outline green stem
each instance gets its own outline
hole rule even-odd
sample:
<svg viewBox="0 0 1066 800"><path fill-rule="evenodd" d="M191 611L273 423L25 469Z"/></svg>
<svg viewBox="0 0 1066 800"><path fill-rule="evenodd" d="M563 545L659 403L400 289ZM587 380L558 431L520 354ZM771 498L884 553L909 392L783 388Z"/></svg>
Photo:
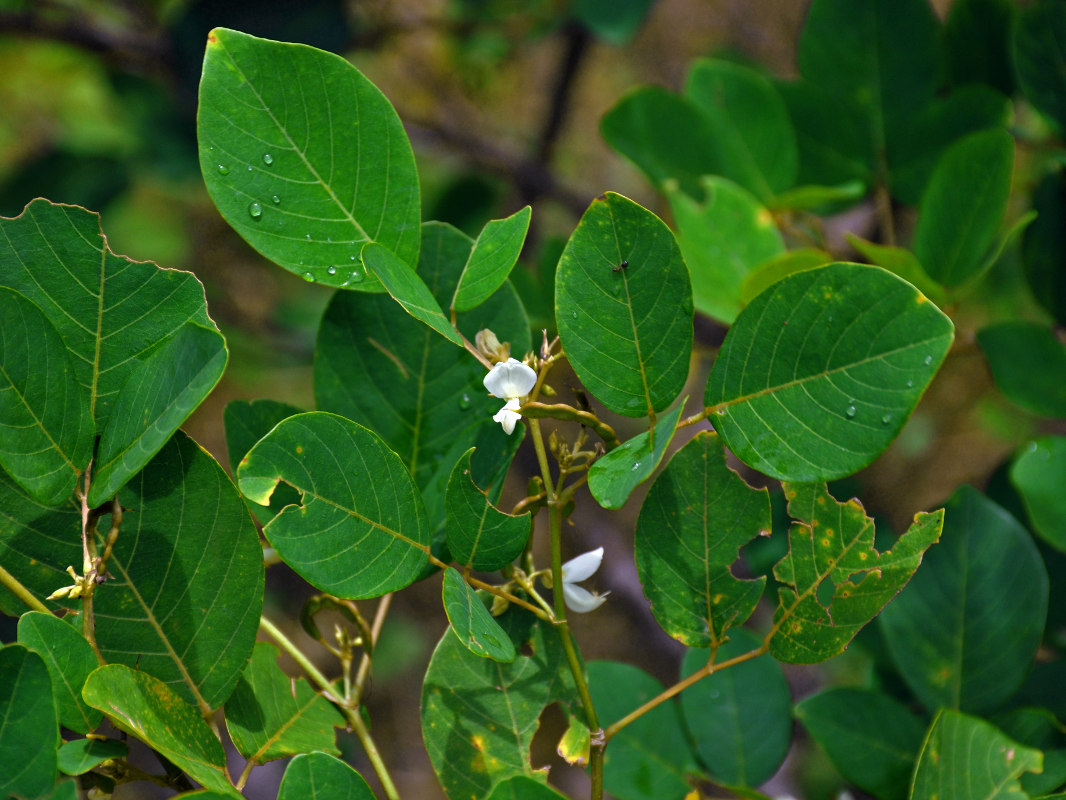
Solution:
<svg viewBox="0 0 1066 800"><path fill-rule="evenodd" d="M44 603L35 596L16 578L0 565L0 585L2 585L10 591L20 600L32 609L41 612L50 614L54 613Z"/></svg>
<svg viewBox="0 0 1066 800"><path fill-rule="evenodd" d="M341 703L337 704L349 725L361 742L388 800L400 800L399 795L372 737L356 707L348 707ZM332 684L282 631L262 615L260 621L260 628L276 642L299 665L326 696L336 701Z"/></svg>

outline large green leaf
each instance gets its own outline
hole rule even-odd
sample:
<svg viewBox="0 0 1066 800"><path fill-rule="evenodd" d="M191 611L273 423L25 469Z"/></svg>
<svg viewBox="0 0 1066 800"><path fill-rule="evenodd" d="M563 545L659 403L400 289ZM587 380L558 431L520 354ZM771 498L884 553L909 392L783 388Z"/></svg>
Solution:
<svg viewBox="0 0 1066 800"><path fill-rule="evenodd" d="M890 550L878 552L874 545L874 524L856 499L842 504L830 496L823 484L784 484L789 514L795 520L789 531L789 552L774 568L774 576L780 583L769 652L777 659L791 663L816 663L841 653L857 632L884 608L910 580L928 548L939 540L945 512L921 513Z"/></svg>
<svg viewBox="0 0 1066 800"><path fill-rule="evenodd" d="M1066 348L1052 329L1045 325L1019 320L995 323L978 331L977 341L987 359L996 387L1012 402L1032 413L1055 418L1066 418L1066 382L1062 379L1066 371Z"/></svg>
<svg viewBox="0 0 1066 800"><path fill-rule="evenodd" d="M17 219L0 219L0 266L4 284L25 296L49 319L61 336L73 366L73 380L88 397L96 434L102 436L101 447L107 458L120 457L121 462L111 466L107 489L91 490L90 502L97 504L144 466L213 387L225 363L224 344L207 314L203 288L191 274L135 262L111 253L100 229L99 217L78 207L57 205L41 199L31 202ZM191 335L186 327L191 324L199 332ZM152 408L144 406L144 398L151 398ZM82 471L86 463L72 465Z"/></svg>
<svg viewBox="0 0 1066 800"><path fill-rule="evenodd" d="M162 682L146 673L115 663L98 668L90 675L83 690L84 701L106 714L118 728L140 739L169 760L206 788L234 798L242 797L226 779L225 755L222 745L198 711Z"/></svg>
<svg viewBox="0 0 1066 800"><path fill-rule="evenodd" d="M633 417L651 415L667 407L680 393L687 377L693 337L693 305L688 273L673 234L658 217L622 195L608 193L593 202L583 216L561 256L556 275L556 315L559 335L570 363L586 388L611 411Z"/></svg>
<svg viewBox="0 0 1066 800"><path fill-rule="evenodd" d="M638 515L634 545L638 576L656 619L667 633L690 647L713 647L722 642L725 629L742 623L750 616L763 592L765 577L752 580L735 578L731 571L740 548L759 535L771 534L770 502L766 489L754 490L726 465L725 451L717 435L703 431L676 453L652 486Z"/></svg>
<svg viewBox="0 0 1066 800"><path fill-rule="evenodd" d="M48 668L39 655L18 644L0 647L0 766L0 797L37 798L46 795L54 786L57 776L57 749L60 743L58 720Z"/></svg>
<svg viewBox="0 0 1066 800"><path fill-rule="evenodd" d="M677 704L672 700L661 704L624 727L610 741L605 754L604 777L606 790L621 800L681 800L691 789L685 777L699 771L683 728ZM636 666L612 661L595 661L588 664L589 688L600 723L605 726L616 722L662 692L663 687L660 682Z"/></svg>
<svg viewBox="0 0 1066 800"><path fill-rule="evenodd" d="M88 733L96 729L102 720L100 713L86 706L80 693L88 675L99 665L90 644L70 623L50 614L34 611L23 614L18 623L18 642L36 652L45 660L51 679L59 721L65 727L80 733Z"/></svg>
<svg viewBox="0 0 1066 800"><path fill-rule="evenodd" d="M925 724L900 702L883 693L866 689L835 687L808 697L796 705L796 715L815 741L823 748L841 775L857 787L883 800L903 800L907 797L912 773L925 735Z"/></svg>
<svg viewBox="0 0 1066 800"><path fill-rule="evenodd" d="M924 743L914 775L910 797L916 800L931 798L978 800L1024 800L1028 797L1016 779L1025 771L1041 771L1043 758L1040 752L1020 745L1005 736L988 722L946 708L938 714L931 727Z"/></svg>
<svg viewBox="0 0 1066 800"><path fill-rule="evenodd" d="M952 145L941 157L922 197L914 244L915 253L926 272L945 287L956 288L977 277L988 264L986 257L998 234L1009 196L1014 157L1014 140L1006 130L994 129L969 135Z"/></svg>
<svg viewBox="0 0 1066 800"><path fill-rule="evenodd" d="M1066 8L1054 2L1039 2L1032 5L1020 14L1013 32L1013 57L1019 86L1031 104L1054 121L1062 129L1066 129L1066 77L1060 67L1066 58Z"/></svg>
<svg viewBox="0 0 1066 800"><path fill-rule="evenodd" d="M364 779L347 764L328 754L315 752L297 756L289 763L279 787L278 800L374 800L374 795Z"/></svg>
<svg viewBox="0 0 1066 800"><path fill-rule="evenodd" d="M371 431L347 419L322 412L313 412L284 419L244 457L238 470L239 486L248 498L264 506L282 480L302 494L302 504L287 506L265 526L264 533L283 560L313 585L336 596L355 598L375 597L411 584L419 575L427 559L430 535L420 494L400 459Z"/></svg>
<svg viewBox="0 0 1066 800"><path fill-rule="evenodd" d="M707 144L714 161L713 173L734 181L764 201L794 185L798 172L798 154L795 133L784 102L769 79L750 67L723 60L701 59L694 62L686 81L685 94L703 113L709 124L711 137Z"/></svg>
<svg viewBox="0 0 1066 800"><path fill-rule="evenodd" d="M531 515L512 516L500 511L493 506L485 492L474 483L471 476L471 451L467 451L459 460L452 471L446 491L446 532L450 553L456 561L475 571L495 571L511 563L522 553L531 534Z"/></svg>
<svg viewBox="0 0 1066 800"><path fill-rule="evenodd" d="M928 553L927 563L918 571L907 590L881 615L880 624L892 647L890 653L908 686L929 709L945 706L978 713L995 709L1021 686L1032 664L1043 631L1047 608L1049 585L1047 572L1029 533L1004 510L969 486L962 486L948 503L942 543Z"/></svg>
<svg viewBox="0 0 1066 800"><path fill-rule="evenodd" d="M513 662L516 657L516 650L513 643L489 612L480 597L455 569L449 567L445 572L442 588L442 602L453 631L461 643L475 655L506 663Z"/></svg>
<svg viewBox="0 0 1066 800"><path fill-rule="evenodd" d="M74 380L74 368L68 351L57 330L36 305L17 292L0 287L0 465L27 491L46 505L56 505L72 495L78 477L91 456L94 429L88 391Z"/></svg>
<svg viewBox="0 0 1066 800"><path fill-rule="evenodd" d="M94 598L96 641L108 662L134 667L159 679L179 696L204 708L218 708L231 693L246 665L254 642L262 607L264 580L262 553L256 529L236 488L221 467L192 440L179 433L118 496L124 510L119 536L107 568L112 577L97 588ZM100 524L99 549L108 530L110 517L105 516Z"/></svg>
<svg viewBox="0 0 1066 800"><path fill-rule="evenodd" d="M678 242L691 275L693 298L696 310L727 324L733 322L743 305L741 294L745 280L755 268L785 251L783 241L769 212L745 189L724 178L708 176L701 179L705 198L702 204L668 183L666 191L678 230Z"/></svg>
<svg viewBox="0 0 1066 800"><path fill-rule="evenodd" d="M457 311L467 311L485 301L501 287L517 261L523 247L530 222L531 208L527 206L505 219L491 221L487 223L475 242L456 287L450 307Z"/></svg>
<svg viewBox="0 0 1066 800"><path fill-rule="evenodd" d="M423 738L431 763L449 800L481 800L497 781L515 775L535 776L543 780L544 774L531 766L529 749L542 711L551 701L572 699L573 688L566 669L564 653L554 632L536 623L526 649L512 663L504 664L474 655L449 629L433 652L423 683L421 716ZM516 646L522 646L526 637L519 632L528 630L528 613L512 608L501 620Z"/></svg>
<svg viewBox="0 0 1066 800"><path fill-rule="evenodd" d="M715 780L729 785L755 787L763 783L777 771L789 750L793 729L791 692L780 665L768 656L762 656L713 673L682 692L680 699L682 713L700 759ZM731 632L729 641L720 647L714 657L717 662L722 662L760 647L761 639L747 630L738 629ZM685 678L704 666L709 655L703 650L687 650L682 662L681 677Z"/></svg>
<svg viewBox="0 0 1066 800"><path fill-rule="evenodd" d="M1066 437L1047 436L1030 442L1016 457L1010 469L1010 480L1023 501L1034 531L1050 544L1060 550L1066 551L1066 529L1062 523L1066 518L1066 494L1062 491L1066 483Z"/></svg>
<svg viewBox="0 0 1066 800"><path fill-rule="evenodd" d="M363 271L358 256L364 242L378 242L413 267L418 261L420 208L419 187L412 150L399 118L385 96L354 67L338 56L302 45L274 42L218 27L209 34L200 88L197 127L201 168L209 194L225 220L258 251L287 270L324 284L381 292L381 284Z"/></svg>
<svg viewBox="0 0 1066 800"><path fill-rule="evenodd" d="M709 376L705 397L715 429L744 463L779 479L795 481L827 480L848 475L869 464L897 435L941 363L954 337L951 321L912 286L883 269L855 264L838 263L788 276L757 297L739 316L729 331Z"/></svg>
<svg viewBox="0 0 1066 800"><path fill-rule="evenodd" d="M278 648L264 642L256 642L249 664L225 705L226 726L235 746L242 756L257 763L313 751L320 751L340 755L335 743L335 728L345 725L343 716L331 703L311 689L304 679L290 679L277 664Z"/></svg>

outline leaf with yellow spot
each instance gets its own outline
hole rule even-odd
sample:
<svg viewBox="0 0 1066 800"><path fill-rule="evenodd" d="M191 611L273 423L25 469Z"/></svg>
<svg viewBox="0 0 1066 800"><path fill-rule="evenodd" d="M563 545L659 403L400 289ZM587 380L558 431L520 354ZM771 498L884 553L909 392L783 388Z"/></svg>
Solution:
<svg viewBox="0 0 1066 800"><path fill-rule="evenodd" d="M789 553L773 568L781 587L770 640L770 652L775 658L790 663L818 663L842 652L854 636L904 587L920 564L925 551L940 538L945 512L919 513L912 524L890 551L878 552L874 546L874 523L855 498L842 504L830 496L824 484L784 484L789 514L795 520L789 532ZM832 589L831 599L825 604L819 599Z"/></svg>

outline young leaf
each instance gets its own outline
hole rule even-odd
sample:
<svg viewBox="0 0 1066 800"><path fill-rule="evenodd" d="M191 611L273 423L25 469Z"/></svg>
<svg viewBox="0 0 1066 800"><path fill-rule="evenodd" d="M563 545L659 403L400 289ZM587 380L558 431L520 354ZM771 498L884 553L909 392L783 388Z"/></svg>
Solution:
<svg viewBox="0 0 1066 800"><path fill-rule="evenodd" d="M218 27L209 33L200 88L197 127L201 170L211 198L226 221L260 253L291 272L328 285L368 291L382 291L380 281L359 269L359 253L363 243L378 242L412 268L418 261L420 208L419 185L411 146L396 112L382 93L352 65L336 55L302 45L270 41Z"/></svg>
<svg viewBox="0 0 1066 800"><path fill-rule="evenodd" d="M446 492L446 531L449 550L456 561L475 571L495 571L514 561L523 551L531 533L530 513L515 517L497 510L483 491L473 481L471 474L471 456L474 450L468 450L458 461L451 473Z"/></svg>
<svg viewBox="0 0 1066 800"><path fill-rule="evenodd" d="M1066 8L1051 2L1042 2L1030 6L1021 13L1013 30L1013 49L1014 63L1019 85L1025 96L1035 108L1053 120L1061 129L1066 128L1066 77L1054 66L1062 63L1066 54Z"/></svg>
<svg viewBox="0 0 1066 800"><path fill-rule="evenodd" d="M181 698L203 709L220 707L232 691L246 665L255 639L263 603L264 575L262 552L256 529L236 488L217 462L189 438L179 432L118 496L124 511L119 533L107 570L112 577L97 588L94 599L97 644L109 663L123 664L158 678ZM102 553L111 518L106 515L99 524L98 547Z"/></svg>
<svg viewBox="0 0 1066 800"><path fill-rule="evenodd" d="M86 738L69 741L60 746L58 750L58 765L61 772L68 775L79 775L89 771L107 759L123 758L129 755L129 749L126 744L120 741L109 739L103 740ZM101 712L94 710L94 712L102 717Z"/></svg>
<svg viewBox="0 0 1066 800"><path fill-rule="evenodd" d="M246 455L238 470L239 485L246 497L264 506L282 480L302 494L302 505L287 506L266 525L263 532L283 560L311 584L336 596L351 598L375 597L408 585L418 577L427 559L430 536L421 497L401 460L373 432L346 419L322 412L309 412L284 419Z"/></svg>
<svg viewBox="0 0 1066 800"><path fill-rule="evenodd" d="M226 726L235 746L242 756L257 763L313 751L340 754L335 743L335 728L346 725L343 716L330 702L312 690L303 678L292 680L277 665L278 648L264 642L256 642L251 661L225 705Z"/></svg>
<svg viewBox="0 0 1066 800"><path fill-rule="evenodd" d="M80 692L87 677L99 664L88 641L70 624L51 614L32 611L23 615L18 622L18 642L39 654L46 663L51 679L59 721L65 727L80 733L88 733L96 729L102 721L102 715L85 704Z"/></svg>
<svg viewBox="0 0 1066 800"><path fill-rule="evenodd" d="M54 786L57 778L57 752L60 742L58 721L48 669L39 655L18 644L0 647L0 766L0 797L20 797L35 798L45 794Z"/></svg>
<svg viewBox="0 0 1066 800"><path fill-rule="evenodd" d="M615 413L636 417L651 415L670 405L682 389L687 377L693 337L693 305L688 273L673 234L658 217L622 195L609 193L592 202L567 244L556 273L556 313L559 336L572 367L589 392Z"/></svg>
<svg viewBox="0 0 1066 800"><path fill-rule="evenodd" d="M1066 517L1066 497L1062 490L1066 483L1066 437L1046 436L1030 442L1016 457L1010 469L1010 481L1022 498L1034 531L1050 544L1060 550L1066 551L1066 531L1061 523Z"/></svg>
<svg viewBox="0 0 1066 800"><path fill-rule="evenodd" d="M187 703L165 684L146 673L116 663L97 668L89 677L83 690L83 697L88 704L104 712L118 728L140 739L169 760L206 788L239 799L240 795L227 780L225 772L225 755L222 745L198 711Z"/></svg>
<svg viewBox="0 0 1066 800"><path fill-rule="evenodd" d="M659 465L676 430L676 426L684 407L682 401L675 410L661 417L654 428L655 436L653 442L648 432L641 433L597 459L589 471L589 489L596 501L605 508L618 509L624 505L635 488L648 479Z"/></svg>
<svg viewBox="0 0 1066 800"><path fill-rule="evenodd" d="M910 780L925 734L925 723L898 701L883 693L871 690L846 687L837 687L824 690L805 699L796 705L796 715L815 741L822 747L842 776L857 787L883 800L905 800L908 795Z"/></svg>
<svg viewBox="0 0 1066 800"><path fill-rule="evenodd" d="M1027 797L1016 779L1026 771L1039 772L1042 768L1043 757L1040 752L1020 745L1005 736L988 722L946 708L938 714L925 739L913 779L910 798L961 797L985 800L1022 800Z"/></svg>
<svg viewBox="0 0 1066 800"><path fill-rule="evenodd" d="M442 589L442 601L452 629L458 639L474 655L505 663L513 662L516 657L516 650L511 640L492 616L472 587L467 584L457 570L448 567L445 571Z"/></svg>
<svg viewBox="0 0 1066 800"><path fill-rule="evenodd" d="M730 449L749 466L782 480L801 481L827 480L848 475L869 464L897 435L941 363L953 339L953 325L948 318L913 287L885 270L856 264L836 263L788 276L757 297L739 316L729 331L709 376L704 403L712 409L711 421Z"/></svg>
<svg viewBox="0 0 1066 800"><path fill-rule="evenodd" d="M944 706L979 713L997 708L1023 684L1040 642L1046 619L1049 585L1047 572L1029 533L1004 510L969 486L962 486L946 505L947 516L941 545L929 552L926 563L903 594L881 616L879 625L892 645L891 655L905 682L929 710ZM1008 596L1011 603L1000 602Z"/></svg>
<svg viewBox="0 0 1066 800"><path fill-rule="evenodd" d="M791 744L793 723L791 691L779 664L767 656L761 656L714 673L683 691L680 697L682 714L695 743L698 756L716 782L734 786L757 787L771 777L783 762ZM717 650L715 661L719 663L759 648L761 639L743 628L730 632L730 639ZM688 677L706 664L708 654L703 650L687 650L682 663L681 678Z"/></svg>
<svg viewBox="0 0 1066 800"><path fill-rule="evenodd" d="M629 800L681 800L691 789L686 779L688 775L698 772L693 753L684 732L676 703L672 700L661 704L620 730L611 740L604 759L604 786L612 795ZM601 725L607 726L619 720L662 692L664 687L654 678L639 668L623 663L607 661L595 661L588 664L589 688Z"/></svg>
<svg viewBox="0 0 1066 800"><path fill-rule="evenodd" d="M724 178L706 176L701 179L705 199L701 204L669 182L665 189L678 230L677 240L691 275L693 298L696 310L724 323L732 323L742 307L741 290L745 280L756 267L784 251L784 244L769 212L745 189Z"/></svg>
<svg viewBox="0 0 1066 800"><path fill-rule="evenodd" d="M456 311L468 311L486 300L501 287L520 255L528 229L531 215L531 208L527 206L505 219L488 222L477 239L457 284L450 307Z"/></svg>
<svg viewBox="0 0 1066 800"><path fill-rule="evenodd" d="M326 753L314 752L296 756L288 765L279 787L278 800L375 800L373 793L361 775L344 762Z"/></svg>
<svg viewBox="0 0 1066 800"><path fill-rule="evenodd" d="M1015 320L993 324L978 331L977 341L987 359L996 386L1010 401L1032 413L1053 418L1066 418L1066 383L1061 379L1066 372L1066 348L1049 327L1037 323Z"/></svg>
<svg viewBox="0 0 1066 800"><path fill-rule="evenodd" d="M774 568L774 577L781 583L769 651L775 658L790 663L817 663L842 652L856 633L880 612L910 580L928 548L939 540L945 512L921 513L890 550L879 552L874 548L874 524L856 500L840 503L830 496L823 484L784 484L792 524L789 534L789 552ZM831 599L824 603L820 596L823 585L834 587Z"/></svg>
<svg viewBox="0 0 1066 800"><path fill-rule="evenodd" d="M730 568L738 558L739 548L758 536L771 534L770 502L766 489L754 490L726 465L724 447L714 433L701 432L674 455L650 489L638 516L635 535L635 556L639 579L658 623L670 635L690 647L714 647L721 643L726 629L743 623L753 611L765 587L765 577L752 580L734 578Z"/></svg>
<svg viewBox="0 0 1066 800"><path fill-rule="evenodd" d="M0 287L0 465L24 489L45 505L56 506L72 495L77 479L92 454L94 426L90 405L90 393L73 379L74 369L69 352L56 329L39 308L18 292Z"/></svg>

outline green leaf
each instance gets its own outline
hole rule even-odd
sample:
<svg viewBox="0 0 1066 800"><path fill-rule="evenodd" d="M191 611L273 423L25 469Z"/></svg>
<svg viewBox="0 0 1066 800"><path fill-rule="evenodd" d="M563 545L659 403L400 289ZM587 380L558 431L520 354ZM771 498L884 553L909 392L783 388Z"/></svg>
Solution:
<svg viewBox="0 0 1066 800"><path fill-rule="evenodd" d="M775 283L794 273L816 268L831 263L833 259L827 252L816 248L801 248L783 252L760 264L745 277L740 289L740 304L745 307L760 294Z"/></svg>
<svg viewBox="0 0 1066 800"><path fill-rule="evenodd" d="M1034 531L1048 543L1060 550L1066 551L1066 533L1061 522L1066 519L1066 497L1062 490L1066 483L1066 437L1046 436L1030 442L1019 452L1010 468L1010 481L1022 498Z"/></svg>
<svg viewBox="0 0 1066 800"><path fill-rule="evenodd" d="M282 559L313 586L340 597L357 598L375 597L409 585L418 577L427 559L430 535L421 498L403 463L373 432L347 419L318 411L290 417L280 423L246 455L237 472L242 493L263 506L282 480L302 494L302 504L285 507L262 531Z"/></svg>
<svg viewBox="0 0 1066 800"><path fill-rule="evenodd" d="M447 339L459 346L463 345L462 337L445 317L440 306L429 289L416 272L390 250L380 244L368 243L361 251L362 262L368 273L377 277L392 297L411 315L428 325Z"/></svg>
<svg viewBox="0 0 1066 800"><path fill-rule="evenodd" d="M1022 244L1022 264L1034 297L1061 324L1066 322L1066 276L1060 266L1066 261L1066 227L1061 223L1066 217L1066 172L1059 170L1045 176L1036 187L1032 197L1033 208L1037 213L1037 217L1023 233Z"/></svg>
<svg viewBox="0 0 1066 800"><path fill-rule="evenodd" d="M18 644L0 647L0 763L5 767L0 772L0 797L37 798L51 791L57 779L57 749L60 743L58 720L49 673L44 660L37 654Z"/></svg>
<svg viewBox="0 0 1066 800"><path fill-rule="evenodd" d="M908 686L929 710L944 706L979 713L997 708L1023 684L1040 642L1046 616L1049 586L1047 572L1031 537L1011 515L971 487L963 485L949 500L941 545L928 553L927 563L918 571L907 590L881 615L880 624L887 640L892 642L891 656Z"/></svg>
<svg viewBox="0 0 1066 800"><path fill-rule="evenodd" d="M621 800L681 800L691 789L686 779L689 774L698 772L693 753L684 732L677 704L671 700L657 706L620 730L611 740L604 759L604 783L608 792ZM613 724L662 692L664 687L654 678L635 666L611 661L593 661L588 664L589 689L601 726Z"/></svg>
<svg viewBox="0 0 1066 800"><path fill-rule="evenodd" d="M641 433L597 459L589 470L589 489L596 501L605 508L618 509L624 505L635 488L648 479L660 463L675 432L677 424L684 407L683 401L675 410L663 416L654 427L654 440L648 432Z"/></svg>
<svg viewBox="0 0 1066 800"><path fill-rule="evenodd" d="M823 484L784 484L789 513L794 520L789 532L789 552L774 568L774 577L781 583L769 651L775 658L790 663L817 663L842 652L857 632L884 608L910 580L928 548L939 540L945 512L917 513L914 522L889 551L878 552L874 546L874 524L857 500L840 503L830 496ZM823 589L833 589L830 598L824 599ZM899 641L890 637L896 647Z"/></svg>
<svg viewBox="0 0 1066 800"><path fill-rule="evenodd" d="M110 739L105 740L93 739L78 739L64 743L58 749L58 763L60 771L68 775L79 775L89 771L104 761L117 758L125 758L129 753L129 748L125 743Z"/></svg>
<svg viewBox="0 0 1066 800"><path fill-rule="evenodd" d="M665 189L678 230L677 240L691 275L693 299L697 311L725 323L732 323L742 307L741 292L745 280L760 264L784 252L784 243L769 212L745 189L724 178L709 176L701 178L705 199L701 204L669 182Z"/></svg>
<svg viewBox="0 0 1066 800"><path fill-rule="evenodd" d="M996 387L1012 402L1031 413L1054 418L1066 418L1066 384L1062 377L1066 372L1066 348L1051 329L1041 324L1017 320L993 324L978 331L977 340L988 361Z"/></svg>
<svg viewBox="0 0 1066 800"><path fill-rule="evenodd" d="M564 796L547 786L531 778L524 776L515 776L501 781L495 785L486 800L565 800Z"/></svg>
<svg viewBox="0 0 1066 800"><path fill-rule="evenodd" d="M680 697L682 713L688 730L695 742L698 756L716 781L730 785L756 787L771 777L783 762L791 744L793 723L791 691L779 664L767 656L762 656L713 673L683 691ZM731 632L729 641L718 648L714 658L718 664L757 649L762 640L747 630L738 629ZM687 650L682 663L680 676L684 679L706 665L708 654L702 650Z"/></svg>
<svg viewBox="0 0 1066 800"><path fill-rule="evenodd" d="M940 159L922 198L914 243L915 253L928 274L947 288L956 288L977 277L985 263L984 257L994 243L1003 218L1009 193L1014 156L1014 141L1010 134L1000 128L969 135L951 146Z"/></svg>
<svg viewBox="0 0 1066 800"><path fill-rule="evenodd" d="M206 788L236 798L242 797L228 781L225 774L225 755L222 745L198 711L162 682L146 673L116 663L97 668L89 677L83 690L84 701L106 714L118 728L140 739L169 760Z"/></svg>
<svg viewBox="0 0 1066 800"><path fill-rule="evenodd" d="M656 187L669 178L677 180L683 190L693 197L699 197L701 192L699 181L702 176L716 173L717 162L708 144L713 138L711 126L705 115L690 101L659 87L643 86L627 93L601 118L600 131L609 146L632 161Z"/></svg>
<svg viewBox="0 0 1066 800"><path fill-rule="evenodd" d="M467 450L455 465L448 483L445 500L447 513L446 526L448 546L452 557L458 562L475 571L495 571L514 561L523 551L531 533L531 514L512 516L496 509L484 492L473 481L471 474L471 456L474 450Z"/></svg>
<svg viewBox="0 0 1066 800"><path fill-rule="evenodd" d="M374 800L374 795L364 779L350 766L331 755L316 752L300 755L293 759L287 767L279 788L278 800Z"/></svg>
<svg viewBox="0 0 1066 800"><path fill-rule="evenodd" d="M305 411L289 404L267 399L259 399L253 401L233 400L226 405L223 415L229 464L235 468L251 448L275 426L286 418ZM290 487L282 486L271 496L269 508L265 509L261 506L250 504L251 512L265 524L285 506L299 501L299 495Z"/></svg>
<svg viewBox="0 0 1066 800"><path fill-rule="evenodd" d="M1014 709L996 716L993 721L997 728L1014 741L1043 753L1043 771L1038 774L1025 774L1020 777L1021 786L1031 798L1061 788L1066 780L1066 732L1059 721L1045 708Z"/></svg>
<svg viewBox="0 0 1066 800"><path fill-rule="evenodd" d="M685 95L699 108L709 122L711 138L708 142L715 164L714 173L737 183L764 201L794 185L798 171L798 154L795 135L785 104L768 77L749 67L725 60L699 59L693 63L686 81Z"/></svg>
<svg viewBox="0 0 1066 800"><path fill-rule="evenodd" d="M81 733L88 733L96 729L102 721L101 714L85 705L80 692L89 673L98 666L98 661L88 641L69 623L51 614L32 611L22 615L18 623L18 642L34 651L44 659L50 675L59 721L66 728Z"/></svg>
<svg viewBox="0 0 1066 800"><path fill-rule="evenodd" d="M722 643L725 629L741 624L752 614L765 586L765 577L752 580L734 578L730 568L739 557L739 549L757 536L768 536L772 530L768 491L752 489L726 465L725 450L716 434L703 431L675 453L648 493L637 520L634 550L639 579L658 623L670 635L690 647L714 647Z"/></svg>
<svg viewBox="0 0 1066 800"><path fill-rule="evenodd" d="M631 417L649 416L669 406L685 386L692 345L693 303L687 271L674 236L658 217L622 195L608 193L591 203L562 253L556 275L556 313L559 335L571 366L588 391L612 411Z"/></svg>
<svg viewBox="0 0 1066 800"><path fill-rule="evenodd" d="M514 644L486 608L479 596L463 579L459 572L452 567L445 570L442 590L442 601L453 632L462 644L475 655L506 663L513 662L517 656Z"/></svg>
<svg viewBox="0 0 1066 800"><path fill-rule="evenodd" d="M1037 110L1046 115L1062 129L1066 127L1066 78L1059 67L1066 58L1066 9L1054 2L1042 2L1031 5L1021 13L1013 30L1013 57L1019 86L1028 100Z"/></svg>
<svg viewBox="0 0 1066 800"><path fill-rule="evenodd" d="M599 38L612 45L621 46L628 44L643 23L654 0L576 0L572 8L572 13L579 21Z"/></svg>
<svg viewBox="0 0 1066 800"><path fill-rule="evenodd" d="M544 780L544 773L531 767L529 750L542 710L554 700L570 700L573 689L567 677L564 654L555 632L538 623L534 627L525 655L519 655L512 663L504 664L474 655L449 629L433 652L423 683L421 716L423 739L437 777L450 800L479 800L489 794L496 781L520 774ZM515 623L530 616L513 608L501 620L506 630L524 627ZM511 635L514 645L523 645L525 638Z"/></svg>
<svg viewBox="0 0 1066 800"><path fill-rule="evenodd" d="M93 506L103 503L149 462L182 423L212 390L221 377L228 359L224 339L215 329L187 323L143 360L131 374L114 401L108 423L101 432L88 501Z"/></svg>
<svg viewBox="0 0 1066 800"><path fill-rule="evenodd" d="M770 208L774 210L793 210L797 211L821 209L844 203L857 202L866 195L866 186L859 180L850 180L833 186L814 185L806 184L778 194L771 201Z"/></svg>
<svg viewBox="0 0 1066 800"><path fill-rule="evenodd" d="M259 763L312 751L320 751L340 755L335 743L335 727L344 727L344 717L331 703L311 689L303 678L290 679L277 664L278 648L264 642L256 642L250 662L225 706L226 726L236 748L245 758Z"/></svg>
<svg viewBox="0 0 1066 800"><path fill-rule="evenodd" d="M730 449L749 466L781 480L812 481L844 477L871 463L896 437L941 363L953 339L953 323L912 286L882 269L855 264L836 263L788 276L757 297L739 316L729 331L709 376L704 402L712 411L711 421Z"/></svg>
<svg viewBox="0 0 1066 800"><path fill-rule="evenodd" d="M18 484L46 505L58 505L72 494L77 480L92 454L94 428L88 392L74 380L74 367L65 345L57 330L37 306L17 292L0 287L0 464Z"/></svg>
<svg viewBox="0 0 1066 800"><path fill-rule="evenodd" d="M835 687L811 695L796 705L796 715L815 741L824 749L838 771L849 783L883 800L904 800L908 794L911 775L925 736L925 723L898 701L883 693L866 689Z"/></svg>
<svg viewBox="0 0 1066 800"><path fill-rule="evenodd" d="M925 740L914 775L910 797L919 800L923 798L966 798L970 800L1024 800L1027 796L1016 779L1025 771L1041 771L1043 758L1039 751L1018 745L987 722L946 708L937 715Z"/></svg>
<svg viewBox="0 0 1066 800"><path fill-rule="evenodd" d="M418 261L420 208L419 187L413 153L399 117L385 96L352 65L335 55L302 45L274 42L218 27L209 33L200 88L197 127L201 170L211 199L227 222L260 253L291 272L328 285L381 292L380 282L360 269L359 255L362 244L373 241L395 253L399 260L413 267Z"/></svg>
<svg viewBox="0 0 1066 800"><path fill-rule="evenodd" d="M951 82L957 85L979 82L992 87L1008 96L1014 94L1014 69L1011 56L1011 35L1015 28L1018 8L1011 0L957 0L951 7L944 25L944 40Z"/></svg>
<svg viewBox="0 0 1066 800"><path fill-rule="evenodd" d="M219 707L231 693L246 665L254 643L263 602L264 576L262 552L256 529L236 488L217 462L189 438L179 432L118 495L124 510L119 533L107 568L112 578L98 586L94 595L95 632L98 646L108 662L132 667L157 678L184 699L205 710ZM102 553L112 517L104 516L99 524L98 549Z"/></svg>
<svg viewBox="0 0 1066 800"><path fill-rule="evenodd" d="M912 251L905 248L878 244L849 234L845 236L849 244L873 265L879 266L893 273L914 286L923 294L937 304L943 304L947 298L944 288L927 274Z"/></svg>
<svg viewBox="0 0 1066 800"><path fill-rule="evenodd" d="M477 306L495 293L503 284L519 257L528 231L532 208L528 205L506 219L488 221L475 243L458 282L450 307L457 311L467 311Z"/></svg>

